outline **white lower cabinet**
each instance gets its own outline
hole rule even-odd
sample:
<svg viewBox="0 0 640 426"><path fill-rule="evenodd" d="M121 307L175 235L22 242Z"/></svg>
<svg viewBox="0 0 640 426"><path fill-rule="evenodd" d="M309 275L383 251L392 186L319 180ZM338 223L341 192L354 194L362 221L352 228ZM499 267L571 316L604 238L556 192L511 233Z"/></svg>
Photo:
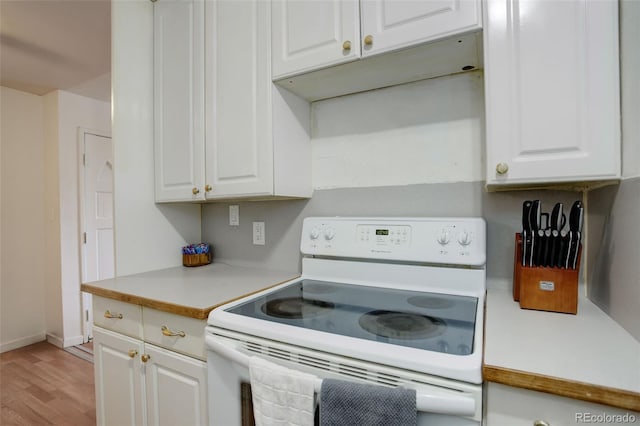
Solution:
<svg viewBox="0 0 640 426"><path fill-rule="evenodd" d="M96 398L96 421L98 426L117 425L144 425L143 392L143 378L140 365L140 355L144 353L144 342L94 326L94 363Z"/></svg>
<svg viewBox="0 0 640 426"><path fill-rule="evenodd" d="M207 366L205 362L99 327L94 327L94 349L97 426L115 426L138 425L196 426L208 424L207 395Z"/></svg>
<svg viewBox="0 0 640 426"><path fill-rule="evenodd" d="M146 363L145 380L146 396L147 424L153 426L192 425L196 426L208 424L207 395L207 370L206 363L145 343L145 354L149 357Z"/></svg>
<svg viewBox="0 0 640 426"><path fill-rule="evenodd" d="M485 386L485 414L484 425L489 426L566 426L592 423L600 425L616 425L629 423L633 424L640 419L640 413L628 411L611 407L545 393L488 382Z"/></svg>

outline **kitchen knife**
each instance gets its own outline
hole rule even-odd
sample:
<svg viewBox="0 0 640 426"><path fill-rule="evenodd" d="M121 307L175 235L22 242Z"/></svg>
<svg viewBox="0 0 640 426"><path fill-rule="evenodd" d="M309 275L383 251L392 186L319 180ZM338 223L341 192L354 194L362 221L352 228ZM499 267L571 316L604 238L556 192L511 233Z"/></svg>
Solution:
<svg viewBox="0 0 640 426"><path fill-rule="evenodd" d="M568 246L569 237L567 231L563 231L560 232L558 252L557 265L556 266L561 268L566 269L566 264L568 256Z"/></svg>
<svg viewBox="0 0 640 426"><path fill-rule="evenodd" d="M549 259L549 267L558 267L559 265L558 257L558 253L560 246L560 231L556 230L551 230L551 244Z"/></svg>
<svg viewBox="0 0 640 426"><path fill-rule="evenodd" d="M552 211L549 222L549 226L551 233L550 239L549 258L546 266L553 267L559 267L561 262L559 257L561 240L560 236L560 232L564 226L566 221L566 217L563 212L563 203L556 203Z"/></svg>
<svg viewBox="0 0 640 426"><path fill-rule="evenodd" d="M543 241L542 254L541 254L539 266L549 267L550 266L552 240L551 237L552 231L548 228L543 231Z"/></svg>
<svg viewBox="0 0 640 426"><path fill-rule="evenodd" d="M538 230L540 230L541 214L541 208L539 200L533 200L530 211L529 220L529 227L531 231L531 242L529 250L529 257L528 266L535 266L535 261L539 243Z"/></svg>
<svg viewBox="0 0 640 426"><path fill-rule="evenodd" d="M581 239L584 217L584 209L581 201L577 200L572 206L569 217L569 226L571 238L567 262L567 268L575 269L577 264L578 251L581 243Z"/></svg>
<svg viewBox="0 0 640 426"><path fill-rule="evenodd" d="M522 257L521 261L523 266L527 266L528 252L529 248L531 245L531 229L529 223L530 212L533 201L527 200L523 202L522 219Z"/></svg>
<svg viewBox="0 0 640 426"><path fill-rule="evenodd" d="M559 231L563 228L566 221L566 217L563 212L563 203L556 203L552 211L550 219L549 227L551 230L555 230Z"/></svg>

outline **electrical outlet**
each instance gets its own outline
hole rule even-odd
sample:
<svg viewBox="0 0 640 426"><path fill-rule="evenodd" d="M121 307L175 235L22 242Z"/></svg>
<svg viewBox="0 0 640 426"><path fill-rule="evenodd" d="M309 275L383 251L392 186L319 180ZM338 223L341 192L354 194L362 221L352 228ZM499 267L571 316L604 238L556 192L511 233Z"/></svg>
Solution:
<svg viewBox="0 0 640 426"><path fill-rule="evenodd" d="M232 226L239 226L239 205L230 205L229 208L229 225Z"/></svg>
<svg viewBox="0 0 640 426"><path fill-rule="evenodd" d="M253 222L253 244L256 245L265 245L265 222Z"/></svg>

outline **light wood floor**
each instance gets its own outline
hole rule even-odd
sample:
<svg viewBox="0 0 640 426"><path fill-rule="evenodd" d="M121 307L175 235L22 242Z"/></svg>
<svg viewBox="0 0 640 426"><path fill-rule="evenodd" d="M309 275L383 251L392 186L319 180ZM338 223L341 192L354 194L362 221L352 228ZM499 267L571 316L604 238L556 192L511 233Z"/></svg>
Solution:
<svg viewBox="0 0 640 426"><path fill-rule="evenodd" d="M0 425L5 426L67 425L80 426L95 426L95 402L93 364L45 342L32 345L0 354Z"/></svg>

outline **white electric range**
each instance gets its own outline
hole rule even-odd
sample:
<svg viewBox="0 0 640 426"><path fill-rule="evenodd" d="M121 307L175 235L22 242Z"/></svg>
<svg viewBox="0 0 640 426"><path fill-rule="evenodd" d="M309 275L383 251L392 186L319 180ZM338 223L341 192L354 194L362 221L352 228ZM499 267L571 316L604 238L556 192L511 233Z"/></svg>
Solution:
<svg viewBox="0 0 640 426"><path fill-rule="evenodd" d="M482 378L481 374L484 304L486 289L486 224L481 218L389 218L313 217L304 219L301 239L302 265L301 277L215 309L210 314L206 334L209 368L209 402L211 425L225 426L250 424L251 411L247 396L249 357L257 355L290 368L314 374L318 377L318 390L323 377L413 388L417 391L418 425L479 425L482 417Z"/></svg>

